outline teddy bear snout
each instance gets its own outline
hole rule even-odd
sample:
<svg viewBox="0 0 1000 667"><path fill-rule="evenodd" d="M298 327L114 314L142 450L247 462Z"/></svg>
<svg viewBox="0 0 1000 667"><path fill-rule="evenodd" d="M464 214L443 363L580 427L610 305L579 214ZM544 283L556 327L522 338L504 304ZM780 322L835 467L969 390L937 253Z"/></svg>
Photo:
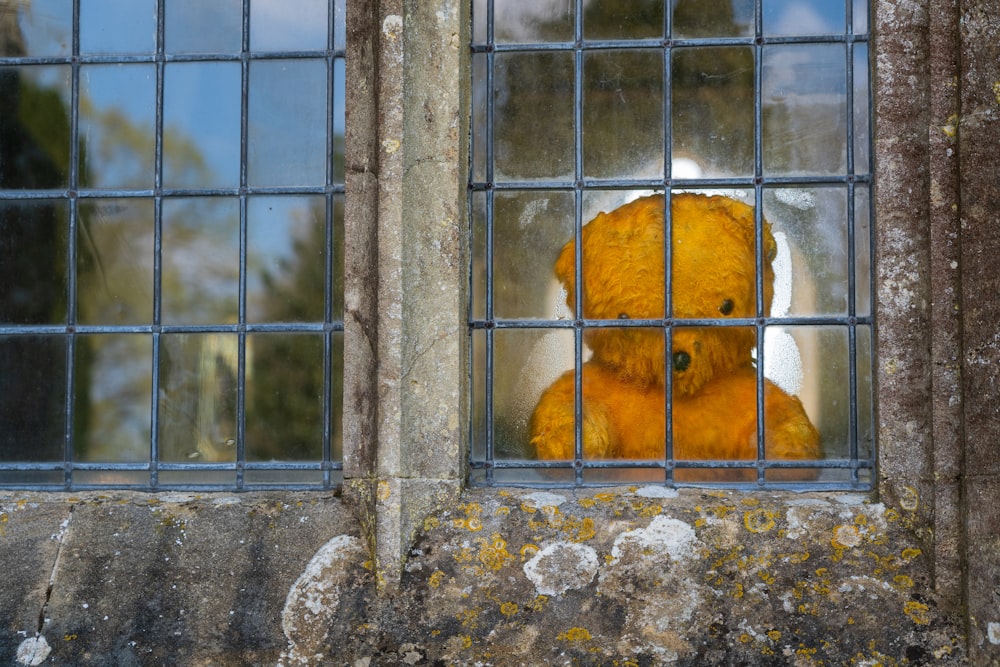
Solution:
<svg viewBox="0 0 1000 667"><path fill-rule="evenodd" d="M684 351L675 351L672 356L673 367L676 372L684 372L690 366L691 360L690 354Z"/></svg>

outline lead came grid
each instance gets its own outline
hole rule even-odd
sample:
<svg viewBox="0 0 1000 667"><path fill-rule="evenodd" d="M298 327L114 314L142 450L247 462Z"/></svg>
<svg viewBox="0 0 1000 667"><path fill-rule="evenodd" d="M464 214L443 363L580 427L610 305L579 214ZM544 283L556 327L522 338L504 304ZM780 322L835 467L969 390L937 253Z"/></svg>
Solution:
<svg viewBox="0 0 1000 667"><path fill-rule="evenodd" d="M470 425L470 480L477 485L573 486L640 480L677 485L673 470L686 467L709 468L748 467L756 470L757 483L727 486L799 488L812 490L871 489L874 457L871 386L872 284L870 117L867 2L846 0L837 30L779 29L776 16L792 2L732 2L750 13L748 34L694 35L692 30L674 30L672 12L661 9L663 34L629 39L590 32L584 18L596 2L576 0L567 14L530 12L513 19L510 5L489 0L473 1L472 144L470 190L472 265L470 319L472 342L473 407ZM507 208L521 196L548 197L543 205L530 204L521 212L520 225L542 224L527 214L561 200L558 212L544 219L555 226L560 212L573 224L564 237L576 241L575 284L581 285L581 228L596 212L612 208L593 206L586 212L589 197L622 191L660 192L677 190L747 192L755 211L757 267L760 274L762 209L778 198L810 194L842 203L844 226L841 251L846 265L844 312L789 313L767 317L760 311L763 296L761 275L757 277L758 317L748 320L637 320L614 322L583 319L580 290L576 291L575 315L498 313L498 297L513 279L514 292L524 287L512 277L528 268L506 264L508 235ZM766 479L766 470L806 465L788 461L764 461L763 420L758 418L758 461L674 461L670 434L671 373L667 371L666 432L662 460L585 460L582 450L582 367L585 360L584 329L595 326L661 327L670 351L673 326L754 326L759 342L771 327L847 338L840 359L825 359L830 366L846 366L843 442L824 444L825 452L816 481L780 483ZM742 47L752 53L752 164L746 173L672 174L672 151L685 140L672 125L684 107L673 108L672 66L702 49ZM596 67L601 53L635 53L637 59L655 50L662 70L662 157L657 174L635 172L626 175L587 167L588 136L584 130L588 109L588 67ZM779 95L774 79L765 79L764 71L804 47L837 56L842 68L844 127L839 135L843 159L836 170L777 168L765 164L765 151L775 152L763 134L768 94ZM513 350L559 332L565 348L573 350L569 368L575 368L576 440L574 461L535 460L526 441L526 421L533 404L514 406L519 389L504 375L511 363L529 367L539 359ZM514 107L510 82L524 73L509 64L517 58L544 58L553 82L564 76L572 98L571 133L561 131L535 108L531 123L546 128L532 136L544 143L551 134L560 137L545 144L542 170L515 166L497 143L499 131L507 141L512 121L500 114ZM757 346L757 415L763 414L765 355ZM558 174L561 163L550 155L559 151L560 139L572 149L572 164ZM549 275L556 255L536 256ZM556 40L543 38L559 29L548 29L562 21L566 31ZM666 270L666 312L670 314L671 272ZM500 346L498 336L528 336L516 343ZM517 31L532 20L549 28ZM670 206L665 207L666 226L670 230ZM669 267L669 242L663 250ZM555 102L549 109L559 121ZM532 89L527 83L515 92Z"/></svg>
<svg viewBox="0 0 1000 667"><path fill-rule="evenodd" d="M232 20L230 45L221 45L222 26L212 32L210 49L192 42L183 20L196 20L205 6L183 0L98 4L75 0L70 3L7 3L0 10L16 13L29 48L0 52L0 68L21 93L51 84L51 73L68 72L63 100L68 123L66 176L60 183L39 185L23 172L0 182L0 221L11 239L22 211L51 209L65 214L41 252L61 256L56 269L65 273L62 316L39 318L0 317L0 342L7 350L0 363L12 363L19 351L54 350L55 364L39 359L0 371L2 429L8 432L0 453L0 487L29 489L248 490L259 488L330 488L342 482L340 431L342 347L342 247L345 24L345 0L313 1L299 7L300 13L327 17L299 35L287 9L267 0L246 0L223 9ZM100 133L115 125L130 128L129 105L149 89L155 111L150 130L150 180L120 177L142 159L101 152ZM149 286L121 285L138 275L118 272L120 258L94 252L95 234L113 226L117 217L134 216L148 226L117 251L151 264ZM236 147L221 174L204 165L215 147L185 145L184 121L207 124L198 130L212 142ZM40 456L46 442L32 440L30 425L61 422L61 444L54 455ZM30 32L42 24L66 32L66 45L54 39L32 52ZM124 289L147 290L148 303L136 314L116 294ZM26 135L25 120L5 104L0 124ZM310 416L301 434L291 418L276 426L265 418L285 412ZM24 389L59 407L55 413L17 398ZM290 143L304 166L282 164L281 142ZM315 147L299 148L310 122L322 136ZM236 73L201 84L186 71ZM117 349L116 366L96 366L94 359L110 349ZM303 77L317 85L303 96L287 86ZM57 380L25 372L32 364L60 376ZM98 409L103 394L131 400ZM145 440L124 438L128 452L116 448L123 435L145 431ZM147 26L153 35L149 47L134 47ZM98 110L93 102L102 95L120 105ZM0 285L12 304L20 285ZM254 406L250 405L251 386L276 378L281 386L253 386ZM295 292L304 283L312 286L311 296ZM13 155L29 166L34 154ZM17 261L13 250L0 261ZM126 383L131 393L114 395Z"/></svg>

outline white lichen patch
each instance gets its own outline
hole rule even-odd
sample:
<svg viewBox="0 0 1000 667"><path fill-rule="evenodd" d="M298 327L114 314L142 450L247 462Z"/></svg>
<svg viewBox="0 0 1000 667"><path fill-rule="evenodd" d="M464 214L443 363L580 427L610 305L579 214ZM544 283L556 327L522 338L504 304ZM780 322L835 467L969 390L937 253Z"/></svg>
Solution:
<svg viewBox="0 0 1000 667"><path fill-rule="evenodd" d="M566 498L561 495L545 492L535 492L521 497L522 504L530 508L541 509L544 507L557 507L567 501Z"/></svg>
<svg viewBox="0 0 1000 667"><path fill-rule="evenodd" d="M282 616L282 629L289 643L278 664L282 666L309 663L313 655L322 648L332 620L338 609L340 598L340 586L346 582L354 569L350 566L359 562L366 554L360 539L346 535L340 535L330 540L318 550L288 593Z"/></svg>
<svg viewBox="0 0 1000 667"><path fill-rule="evenodd" d="M529 560L524 564L523 569L528 579L533 583L538 594L559 596L568 591L582 588L590 584L598 572L598 555L594 549L585 545L569 542L557 542L543 547Z"/></svg>
<svg viewBox="0 0 1000 667"><path fill-rule="evenodd" d="M633 546L641 552L649 550L669 554L673 559L684 560L694 556L697 539L694 529L683 521L663 516L656 516L647 527L625 532L620 535L615 539L611 553L615 561L620 559L627 547Z"/></svg>
<svg viewBox="0 0 1000 667"><path fill-rule="evenodd" d="M635 491L635 495L640 497L660 499L673 499L678 497L679 493L677 490L657 485L651 485L649 486L644 486Z"/></svg>
<svg viewBox="0 0 1000 667"><path fill-rule="evenodd" d="M31 666L36 666L42 664L47 658L51 652L51 648L44 636L39 635L24 640L18 647L16 657L19 664Z"/></svg>
<svg viewBox="0 0 1000 667"><path fill-rule="evenodd" d="M991 644L1000 645L1000 622L989 622L987 625L987 637Z"/></svg>

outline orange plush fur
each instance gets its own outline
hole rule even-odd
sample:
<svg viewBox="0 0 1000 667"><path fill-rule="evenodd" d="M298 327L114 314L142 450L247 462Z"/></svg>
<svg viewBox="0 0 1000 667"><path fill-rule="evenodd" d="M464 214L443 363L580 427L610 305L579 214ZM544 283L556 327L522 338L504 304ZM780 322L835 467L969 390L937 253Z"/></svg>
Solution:
<svg viewBox="0 0 1000 667"><path fill-rule="evenodd" d="M593 354L582 368L583 452L585 459L662 459L665 453L665 367L672 365L673 454L676 460L752 460L757 458L757 371L751 354L757 340L754 327L673 327L671 359L665 357L665 334L662 328L601 326L585 328L585 339ZM725 197L678 193L672 197L672 305L674 318L756 318L755 231L752 207ZM664 198L660 194L631 202L609 213L601 213L582 229L583 317L590 319L664 319ZM799 401L765 379L765 456L769 459L818 459L821 455L819 436ZM570 370L544 392L531 418L531 442L540 459L574 459L574 373ZM566 288L569 307L575 306L575 246L572 240L563 249L555 265L555 274ZM764 222L763 313L769 313L773 292L775 240ZM753 480L756 470L676 470L677 480ZM808 470L788 469L768 472L768 480L809 477Z"/></svg>

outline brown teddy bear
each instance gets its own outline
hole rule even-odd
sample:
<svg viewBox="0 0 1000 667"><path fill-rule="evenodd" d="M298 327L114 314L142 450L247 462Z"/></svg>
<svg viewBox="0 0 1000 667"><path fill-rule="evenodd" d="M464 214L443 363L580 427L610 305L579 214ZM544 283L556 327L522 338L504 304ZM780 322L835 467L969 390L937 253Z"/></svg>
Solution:
<svg viewBox="0 0 1000 667"><path fill-rule="evenodd" d="M754 326L675 326L671 333L673 453L675 460L753 460L757 458L757 369L751 352L758 343ZM655 326L592 326L583 333L593 355L582 367L582 424L583 454L586 459L662 459L665 454L665 331ZM755 226L752 207L726 197L676 193L671 201L672 310L675 319L756 318ZM603 320L663 320L665 300L664 263L664 196L654 195L633 201L609 213L601 213L582 229L583 318ZM764 438L766 459L820 459L819 434L808 418L799 400L765 379L764 396ZM574 374L571 370L554 382L542 395L530 421L531 443L540 459L573 459L575 438ZM763 313L769 313L773 293L775 242L767 222L763 223ZM755 469L679 469L674 476L679 480L756 480ZM575 307L575 244L571 240L563 249L555 265L555 274L566 289L568 305ZM804 468L769 471L768 479L801 479L813 474Z"/></svg>

